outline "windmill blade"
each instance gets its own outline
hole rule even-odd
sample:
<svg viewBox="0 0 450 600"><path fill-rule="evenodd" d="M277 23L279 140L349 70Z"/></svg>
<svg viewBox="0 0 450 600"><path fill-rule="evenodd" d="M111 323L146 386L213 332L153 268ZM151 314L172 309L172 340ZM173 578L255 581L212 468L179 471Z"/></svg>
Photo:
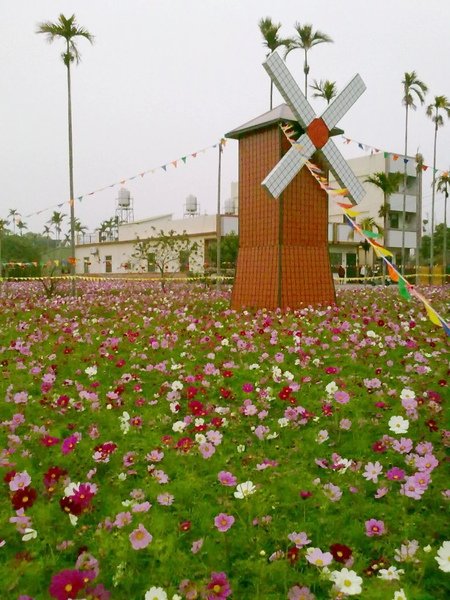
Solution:
<svg viewBox="0 0 450 600"><path fill-rule="evenodd" d="M354 205L355 204L361 201L365 194L365 190L334 143L332 139L329 139L327 143L321 148L321 151L326 160L331 171L342 188L346 188L348 191L348 197Z"/></svg>
<svg viewBox="0 0 450 600"><path fill-rule="evenodd" d="M283 61L277 52L273 52L263 64L263 66L276 86L285 101L293 111L297 120L305 130L311 121L315 118L315 114L313 110Z"/></svg>
<svg viewBox="0 0 450 600"><path fill-rule="evenodd" d="M293 145L261 183L274 198L278 198L280 195L293 179L315 151L315 147L312 143L307 134L303 134Z"/></svg>
<svg viewBox="0 0 450 600"><path fill-rule="evenodd" d="M362 79L358 73L341 92L323 113L321 117L329 129L331 130L363 93L367 89Z"/></svg>

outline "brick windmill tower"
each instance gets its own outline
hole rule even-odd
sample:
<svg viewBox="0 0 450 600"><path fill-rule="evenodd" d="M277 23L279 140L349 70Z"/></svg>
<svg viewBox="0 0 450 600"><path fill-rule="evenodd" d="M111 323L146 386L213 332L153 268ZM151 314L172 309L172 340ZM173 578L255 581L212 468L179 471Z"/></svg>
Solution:
<svg viewBox="0 0 450 600"><path fill-rule="evenodd" d="M314 155L314 160L332 171L340 185L348 190L348 198L354 205L364 196L364 189L349 167L330 136L341 131L332 130L338 121L365 90L365 85L357 74L318 119L279 55L275 51L263 65L277 87L286 103L229 132L226 137L239 140L239 232L240 242L236 275L231 304L232 308L297 308L303 305L331 304L335 301L335 293L328 252L328 197L308 170L301 167ZM293 146L279 126L285 122L295 126L299 137Z"/></svg>

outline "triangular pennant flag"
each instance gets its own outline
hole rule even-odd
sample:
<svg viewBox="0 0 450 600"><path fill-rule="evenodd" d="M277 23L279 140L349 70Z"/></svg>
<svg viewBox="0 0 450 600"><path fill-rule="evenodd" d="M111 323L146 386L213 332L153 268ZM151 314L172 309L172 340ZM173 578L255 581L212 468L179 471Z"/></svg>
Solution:
<svg viewBox="0 0 450 600"><path fill-rule="evenodd" d="M384 152L384 158L388 158L389 157L389 153L388 152Z"/></svg>
<svg viewBox="0 0 450 600"><path fill-rule="evenodd" d="M366 230L362 230L362 233L368 238L377 238L382 237L382 235L378 233L371 231Z"/></svg>
<svg viewBox="0 0 450 600"><path fill-rule="evenodd" d="M351 204L349 204L337 202L337 205L345 209L352 209L353 207L353 205Z"/></svg>
<svg viewBox="0 0 450 600"><path fill-rule="evenodd" d="M432 307L426 304L425 305L426 311L429 318L429 319L433 324L441 326L442 325L442 321L441 320L435 311Z"/></svg>
<svg viewBox="0 0 450 600"><path fill-rule="evenodd" d="M394 161L397 161L399 159L399 155L397 154L393 154L392 157Z"/></svg>
<svg viewBox="0 0 450 600"><path fill-rule="evenodd" d="M358 143L358 146L362 149L364 149L364 147L362 143Z"/></svg>
<svg viewBox="0 0 450 600"><path fill-rule="evenodd" d="M429 168L428 167L427 165L422 165L422 170L425 171Z"/></svg>
<svg viewBox="0 0 450 600"><path fill-rule="evenodd" d="M186 156L182 157L181 156L181 160L185 163L186 163Z"/></svg>
<svg viewBox="0 0 450 600"><path fill-rule="evenodd" d="M408 290L405 282L403 278L399 278L398 281L398 286L399 294L404 298L408 300L412 297L411 296Z"/></svg>
<svg viewBox="0 0 450 600"><path fill-rule="evenodd" d="M190 155L194 158L196 158L197 154L196 152L194 153L193 153Z"/></svg>
<svg viewBox="0 0 450 600"><path fill-rule="evenodd" d="M346 214L350 216L351 217L359 216L360 212L353 210L349 209L345 209Z"/></svg>
<svg viewBox="0 0 450 600"><path fill-rule="evenodd" d="M393 253L381 246L377 245L375 245L375 241L371 242L374 244L374 248L378 256L385 256L385 257L389 256L393 256Z"/></svg>
<svg viewBox="0 0 450 600"><path fill-rule="evenodd" d="M403 161L406 165L409 161L407 158L404 158Z"/></svg>
<svg viewBox="0 0 450 600"><path fill-rule="evenodd" d="M398 273L390 263L387 263L388 275L389 273L390 279L394 282L398 282L399 280L399 275Z"/></svg>
<svg viewBox="0 0 450 600"><path fill-rule="evenodd" d="M448 324L444 321L441 318L441 324L447 336L450 336L450 328Z"/></svg>
<svg viewBox="0 0 450 600"><path fill-rule="evenodd" d="M166 171L167 165L163 165L161 168L165 171Z"/></svg>
<svg viewBox="0 0 450 600"><path fill-rule="evenodd" d="M177 167L177 160L175 160L170 163L173 165L176 169Z"/></svg>

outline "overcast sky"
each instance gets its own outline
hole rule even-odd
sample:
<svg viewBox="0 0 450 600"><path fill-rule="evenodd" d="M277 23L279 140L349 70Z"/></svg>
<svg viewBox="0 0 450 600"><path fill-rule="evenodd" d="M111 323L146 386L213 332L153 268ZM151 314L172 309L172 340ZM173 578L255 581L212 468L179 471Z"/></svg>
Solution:
<svg viewBox="0 0 450 600"><path fill-rule="evenodd" d="M202 212L214 213L217 205L217 150L211 148L193 158L192 154L216 144L226 132L269 110L269 78L262 66L266 53L258 26L259 19L268 16L282 24L281 35L292 36L295 22L310 23L333 38L334 44L321 44L309 52L310 79L333 79L340 90L358 72L368 89L339 124L350 139L391 152L404 152L404 113L401 81L406 71L414 71L430 88L425 104L432 103L436 95L450 96L450 2L446 0L179 0L0 0L0 79L2 83L0 127L0 164L3 175L0 205L0 219L12 208L19 210L30 230L40 231L55 209L68 214L68 197L66 71L61 59L62 42L47 43L43 35L36 35L37 23L75 14L78 22L96 37L93 46L80 37L81 63L73 68L74 172L76 198L154 168L155 172L125 183L132 194L136 219L169 212L181 217L187 195L196 195ZM119 185L76 201L76 214L91 230L115 213ZM410 116L409 154L420 148L427 164L432 165L434 126L421 107ZM237 142L230 139L224 151L222 165L222 201L230 197L230 183L237 179ZM450 121L438 132L437 168L450 168ZM287 65L303 88L303 53L299 50L288 55ZM355 144L337 144L347 158L365 153ZM425 179L425 214L430 210L431 180ZM319 115L325 107L323 100L311 100ZM437 196L438 220L442 220L443 197ZM176 168L170 162L185 157ZM274 105L283 102L275 92Z"/></svg>

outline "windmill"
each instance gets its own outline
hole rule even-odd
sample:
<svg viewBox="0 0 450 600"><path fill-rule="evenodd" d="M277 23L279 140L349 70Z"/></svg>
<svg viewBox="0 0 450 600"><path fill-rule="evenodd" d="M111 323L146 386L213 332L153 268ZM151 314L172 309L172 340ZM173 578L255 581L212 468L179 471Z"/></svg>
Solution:
<svg viewBox="0 0 450 600"><path fill-rule="evenodd" d="M286 103L232 130L225 136L239 141L239 252L231 302L232 308L296 308L307 305L327 305L336 301L328 248L328 196L308 169L301 169L317 151L354 204L364 196L364 189L345 161L331 137L337 133L335 125L365 90L363 80L357 74L318 118L279 55L274 52L263 65L277 87ZM280 128L289 123L297 131L293 146Z"/></svg>

